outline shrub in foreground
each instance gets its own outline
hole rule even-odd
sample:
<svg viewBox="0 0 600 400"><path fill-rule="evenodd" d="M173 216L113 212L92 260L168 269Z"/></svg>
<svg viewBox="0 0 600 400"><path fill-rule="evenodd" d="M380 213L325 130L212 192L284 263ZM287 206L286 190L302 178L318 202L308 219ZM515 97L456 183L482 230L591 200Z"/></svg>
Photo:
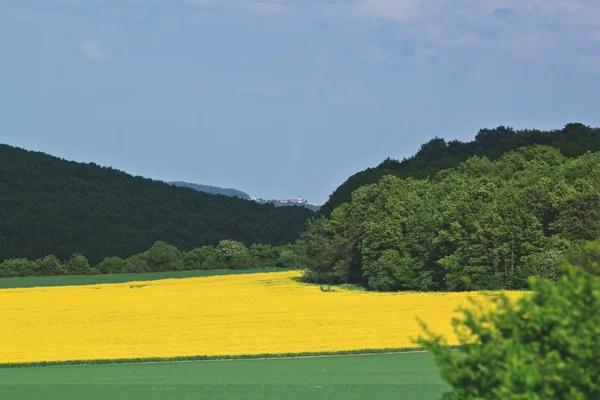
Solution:
<svg viewBox="0 0 600 400"><path fill-rule="evenodd" d="M600 290L600 279L584 268L563 263L563 276L555 283L547 279L532 278L533 293L513 303L503 295L494 300L496 308L489 312L483 309L462 309L462 318L453 320L461 344L459 352L455 352L448 348L442 336L429 331L424 324L427 333L417 341L433 354L444 378L451 385L451 390L442 398L455 400L564 399L600 399L600 393Z"/></svg>

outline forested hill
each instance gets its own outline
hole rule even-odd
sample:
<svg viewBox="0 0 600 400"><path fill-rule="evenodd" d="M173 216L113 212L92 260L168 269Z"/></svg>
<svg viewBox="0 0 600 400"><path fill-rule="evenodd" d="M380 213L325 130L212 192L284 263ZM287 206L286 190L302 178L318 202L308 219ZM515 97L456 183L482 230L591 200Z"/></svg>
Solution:
<svg viewBox="0 0 600 400"><path fill-rule="evenodd" d="M362 186L353 193L351 201L336 208L329 217L322 217L310 222L309 227L297 244L313 281L323 283L361 283L375 290L430 290L439 291L517 289L527 288L529 276L541 276L554 280L560 276L560 261L567 255L590 270L596 268L588 262L579 262L588 258L585 242L600 240L600 152L590 152L576 158L566 158L556 147L535 145L507 152L495 161L475 155L454 168L441 171L430 178L418 179L386 176L374 184Z"/></svg>
<svg viewBox="0 0 600 400"><path fill-rule="evenodd" d="M216 194L223 195L231 197L237 197L243 199L250 200L251 198L248 194L239 190L230 188L224 188L207 185L198 184L179 181L174 182L169 182L170 184L181 187L186 187L191 188L198 191L211 194Z"/></svg>
<svg viewBox="0 0 600 400"><path fill-rule="evenodd" d="M93 163L80 163L63 160L40 152L33 152L0 144L0 260L19 257L34 259L52 254L64 259L77 252L83 253L93 264L108 256L128 256L145 250L158 240L164 240L184 250L206 244L216 245L222 239L238 240L245 243L282 244L294 241L304 229L306 220L314 213L304 208L296 207L277 208L232 197L208 194L141 177L134 177L118 170L99 166Z"/></svg>
<svg viewBox="0 0 600 400"><path fill-rule="evenodd" d="M378 182L383 175L393 175L403 178L411 177L416 178L424 178L428 176L432 176L440 170L455 167L462 162L473 156L484 156L491 160L495 160L508 151L521 147L536 144L548 145L559 149L564 156L575 157L583 154L587 151L600 151L600 128L591 128L579 123L572 123L566 125L563 129L550 131L530 130L521 130L517 131L502 126L494 129L481 129L472 142L464 142L453 140L447 142L443 139L435 138L422 145L419 151L412 157L400 161L389 158L376 167L367 169L352 176L334 191L327 202L321 208L321 213L328 215L339 205L350 201L352 192L362 186Z"/></svg>

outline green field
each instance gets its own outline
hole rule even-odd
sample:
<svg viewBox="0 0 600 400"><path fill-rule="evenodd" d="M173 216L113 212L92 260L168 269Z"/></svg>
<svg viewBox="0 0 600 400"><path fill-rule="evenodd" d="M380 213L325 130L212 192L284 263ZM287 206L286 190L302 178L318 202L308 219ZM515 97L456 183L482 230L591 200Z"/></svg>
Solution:
<svg viewBox="0 0 600 400"><path fill-rule="evenodd" d="M137 281L147 281L164 279L214 276L221 275L258 273L287 271L289 269L277 268L262 268L264 269L226 270L205 270L183 271L173 271L150 273L107 274L93 275L55 276L31 277L0 278L0 289L58 286L88 285L110 283L123 283Z"/></svg>
<svg viewBox="0 0 600 400"><path fill-rule="evenodd" d="M448 387L441 378L431 356L426 353L401 353L354 356L333 356L306 358L160 363L64 366L50 367L6 368L0 370L0 400L22 399L72 400L87 399L284 399L288 400L301 399L388 399L427 400L438 399Z"/></svg>

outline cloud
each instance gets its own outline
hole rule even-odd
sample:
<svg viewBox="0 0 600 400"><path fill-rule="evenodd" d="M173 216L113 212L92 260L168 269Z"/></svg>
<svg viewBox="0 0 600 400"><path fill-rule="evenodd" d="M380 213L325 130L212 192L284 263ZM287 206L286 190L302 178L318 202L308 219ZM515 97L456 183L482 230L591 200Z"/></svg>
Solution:
<svg viewBox="0 0 600 400"><path fill-rule="evenodd" d="M531 60L540 59L555 49L572 50L574 46L582 50L587 46L600 42L600 1L596 0L391 0L354 0L350 8L333 5L322 10L322 15L331 18L353 18L359 23L363 21L378 21L386 32L394 31L399 40L411 43L414 59L421 62L442 61L458 48L471 48L486 52L497 51L504 53L508 56ZM394 53L388 49L387 57L375 47L362 57L371 61L384 61Z"/></svg>
<svg viewBox="0 0 600 400"><path fill-rule="evenodd" d="M108 56L107 54L98 41L91 39L87 39L82 41L79 45L79 49L86 59L98 61L106 60Z"/></svg>

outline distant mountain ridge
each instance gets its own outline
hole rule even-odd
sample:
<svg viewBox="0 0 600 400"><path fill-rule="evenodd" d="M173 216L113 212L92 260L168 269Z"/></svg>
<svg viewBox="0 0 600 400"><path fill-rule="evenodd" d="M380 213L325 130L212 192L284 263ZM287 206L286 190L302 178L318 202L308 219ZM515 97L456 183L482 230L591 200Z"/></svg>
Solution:
<svg viewBox="0 0 600 400"><path fill-rule="evenodd" d="M168 182L169 184L180 187L185 187L193 189L205 193L223 195L231 197L237 197L243 199L250 200L251 198L248 194L242 191L236 189L228 188L223 188L214 186L198 184L181 181L174 181L172 182Z"/></svg>
<svg viewBox="0 0 600 400"><path fill-rule="evenodd" d="M181 181L166 182L174 186L190 188L204 193L222 195L232 197L236 197L247 200L251 200L260 204L272 204L276 207L297 206L306 208L313 211L319 211L321 205L309 202L306 200L300 198L286 199L273 199L253 198L246 193L237 189L216 187L214 186L198 184Z"/></svg>
<svg viewBox="0 0 600 400"><path fill-rule="evenodd" d="M301 198L295 199L272 199L252 198L252 200L261 204L266 204L271 203L276 207L280 207L295 206L308 208L310 210L315 211L319 211L322 205L309 202Z"/></svg>

